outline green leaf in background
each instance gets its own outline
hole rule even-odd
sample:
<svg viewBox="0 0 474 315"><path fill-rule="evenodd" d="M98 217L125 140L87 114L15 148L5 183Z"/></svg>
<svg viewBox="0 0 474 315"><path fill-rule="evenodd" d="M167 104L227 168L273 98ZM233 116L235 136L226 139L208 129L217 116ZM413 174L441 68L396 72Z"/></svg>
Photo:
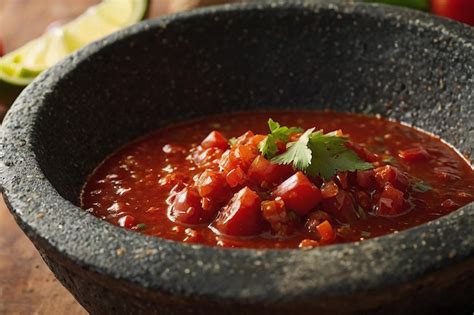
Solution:
<svg viewBox="0 0 474 315"><path fill-rule="evenodd" d="M430 7L429 0L378 0L370 1L372 0L366 1L367 2L371 2L382 3L386 4L402 6L425 11L429 11Z"/></svg>

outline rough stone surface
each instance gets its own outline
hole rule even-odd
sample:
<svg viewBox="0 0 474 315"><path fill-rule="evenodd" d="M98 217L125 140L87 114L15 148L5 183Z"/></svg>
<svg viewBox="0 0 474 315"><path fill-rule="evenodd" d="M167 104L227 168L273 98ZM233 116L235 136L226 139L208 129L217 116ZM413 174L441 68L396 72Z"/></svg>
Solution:
<svg viewBox="0 0 474 315"><path fill-rule="evenodd" d="M286 108L332 109L383 115L424 129L442 137L467 156L473 155L474 59L474 32L472 28L409 10L379 5L321 3L294 1L229 5L203 9L142 23L87 46L42 75L22 93L5 119L1 144L1 179L5 198L18 223L37 247L58 278L91 313L225 314L248 314L399 313L409 311L472 309L474 287L474 207L472 203L440 219L406 231L357 243L305 250L270 250L220 249L177 243L120 229L90 215L77 206L81 186L95 166L116 148L134 138L159 127L184 119L221 112Z"/></svg>

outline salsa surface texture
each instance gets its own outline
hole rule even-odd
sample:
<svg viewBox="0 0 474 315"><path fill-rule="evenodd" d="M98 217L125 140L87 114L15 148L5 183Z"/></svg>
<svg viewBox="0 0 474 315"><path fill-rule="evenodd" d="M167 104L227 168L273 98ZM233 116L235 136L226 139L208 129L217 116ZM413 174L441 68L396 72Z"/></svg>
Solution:
<svg viewBox="0 0 474 315"><path fill-rule="evenodd" d="M474 200L474 172L470 164L455 151L436 137L399 123L375 117L347 113L304 111L274 112L251 112L220 115L172 125L129 143L107 158L90 176L81 195L81 206L92 214L113 224L142 233L172 240L214 246L260 248L286 248L309 247L358 241L400 231L439 218ZM269 132L267 124L269 117L285 126L296 126L305 130L310 128L323 129L324 133L339 130L350 139L351 147L362 160L372 163L374 169L339 172L331 179L310 176L287 165L277 165L264 158L257 147ZM292 135L296 141L301 134ZM286 151L285 144L279 150Z"/></svg>

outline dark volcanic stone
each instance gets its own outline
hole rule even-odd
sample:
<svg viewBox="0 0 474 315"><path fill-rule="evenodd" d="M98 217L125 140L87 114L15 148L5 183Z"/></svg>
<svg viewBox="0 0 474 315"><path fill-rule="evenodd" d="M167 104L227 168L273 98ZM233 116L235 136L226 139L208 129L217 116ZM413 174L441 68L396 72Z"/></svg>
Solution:
<svg viewBox="0 0 474 315"><path fill-rule="evenodd" d="M474 53L474 33L472 28L409 10L379 5L321 3L294 1L221 6L180 14L139 24L86 47L42 75L23 92L7 115L3 128L1 156L3 193L17 222L39 250L54 273L88 311L99 314L133 313L138 314L298 314L353 313L459 312L473 310L474 274L474 207L472 203L440 219L403 232L357 243L305 250L275 250L221 249L183 244L146 236L115 227L90 215L78 207L78 198L82 185L93 168L116 148L134 138L159 127L184 119L226 111L304 108L376 113L417 126L442 137L467 155L473 155Z"/></svg>

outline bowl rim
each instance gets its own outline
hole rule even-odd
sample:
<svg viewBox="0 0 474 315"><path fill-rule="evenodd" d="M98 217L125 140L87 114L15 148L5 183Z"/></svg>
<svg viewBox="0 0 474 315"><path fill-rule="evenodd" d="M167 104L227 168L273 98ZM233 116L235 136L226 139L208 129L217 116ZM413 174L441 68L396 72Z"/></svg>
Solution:
<svg viewBox="0 0 474 315"><path fill-rule="evenodd" d="M269 2L229 4L188 11L143 22L111 35L78 51L41 75L23 91L6 116L2 129L0 174L3 195L8 207L21 227L30 238L56 251L75 264L96 273L155 291L187 296L198 296L234 300L244 300L250 303L265 301L303 300L312 297L346 295L401 285L474 256L474 233L460 234L474 225L474 202L444 217L398 233L354 243L333 245L314 249L227 249L185 244L140 234L116 227L92 216L62 197L45 177L32 149L33 126L40 111L41 105L62 78L91 56L118 41L131 39L135 35L150 29L162 28L189 18L205 18L223 12L238 13L247 10L284 10L290 8L313 11L330 10L344 14L363 14L377 18L384 22L396 21L419 27L430 28L449 36L474 52L474 30L468 26L407 9L377 4L312 2L302 1ZM82 247L76 244L79 237ZM316 273L318 278L307 276ZM449 234L449 244L444 239ZM452 241L457 245L453 250Z"/></svg>

